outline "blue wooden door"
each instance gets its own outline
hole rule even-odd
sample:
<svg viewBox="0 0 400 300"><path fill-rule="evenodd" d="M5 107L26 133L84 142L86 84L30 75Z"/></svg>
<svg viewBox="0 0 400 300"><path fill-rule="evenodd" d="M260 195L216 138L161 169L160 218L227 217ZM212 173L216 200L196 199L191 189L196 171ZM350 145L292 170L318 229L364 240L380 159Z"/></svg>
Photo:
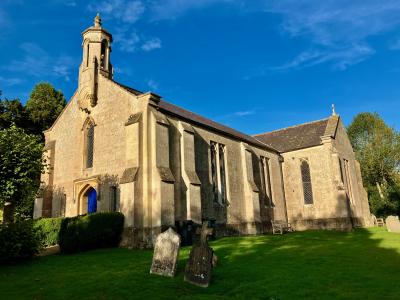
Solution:
<svg viewBox="0 0 400 300"><path fill-rule="evenodd" d="M91 188L89 191L88 196L88 212L89 214L93 213L97 211L97 194L95 189Z"/></svg>

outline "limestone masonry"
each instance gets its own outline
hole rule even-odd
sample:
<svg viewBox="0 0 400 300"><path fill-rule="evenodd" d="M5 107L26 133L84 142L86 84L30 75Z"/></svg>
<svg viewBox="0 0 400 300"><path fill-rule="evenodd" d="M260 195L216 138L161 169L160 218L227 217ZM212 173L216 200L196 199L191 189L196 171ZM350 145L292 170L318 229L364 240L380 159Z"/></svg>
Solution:
<svg viewBox="0 0 400 300"><path fill-rule="evenodd" d="M83 32L83 58L79 70L79 82L77 90L52 127L45 132L45 154L50 163L49 171L42 176L43 185L35 202L35 217L73 216L99 211L120 211L125 215L124 246L152 246L156 235L172 225L181 235L183 243L189 243L196 226L207 220L217 236L266 233L271 231L271 220L289 222L295 230L314 228L329 228L347 229L357 226L369 226L371 221L367 195L362 183L360 168L339 116L334 114L326 119L254 136L247 135L164 101L152 92L143 93L115 82L110 58L112 35L102 27L100 17L96 16L94 25Z"/></svg>

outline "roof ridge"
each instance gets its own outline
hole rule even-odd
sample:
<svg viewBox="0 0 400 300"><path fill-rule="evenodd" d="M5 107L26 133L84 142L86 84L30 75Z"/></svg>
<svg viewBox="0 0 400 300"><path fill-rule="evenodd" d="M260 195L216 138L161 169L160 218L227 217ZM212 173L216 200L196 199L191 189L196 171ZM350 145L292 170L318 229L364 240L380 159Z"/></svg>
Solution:
<svg viewBox="0 0 400 300"><path fill-rule="evenodd" d="M278 129L271 131L266 132L253 135L252 136L254 137L263 135L267 134L281 131L285 130L302 126L308 125L319 122L327 120L329 120L330 117L326 117L328 118L325 118L313 121L300 124L290 126L279 129Z"/></svg>
<svg viewBox="0 0 400 300"><path fill-rule="evenodd" d="M182 107L172 103L164 99L162 99L159 104L164 103L168 105L172 106L196 116L223 128L219 128L215 127L210 124L203 123L202 126L206 126L216 131L221 132L229 136L232 136L240 140L245 141L254 145L258 144L270 150L275 151L279 153L279 150L272 146L257 139L251 135L240 131L236 129L213 120L200 114L194 112ZM191 119L191 121L198 124L200 124L203 122ZM226 129L233 131L236 134L229 133ZM179 117L186 119L190 119L181 115ZM161 105L160 109L167 110ZM242 135L243 137L235 136L235 134ZM175 114L172 111L171 113Z"/></svg>

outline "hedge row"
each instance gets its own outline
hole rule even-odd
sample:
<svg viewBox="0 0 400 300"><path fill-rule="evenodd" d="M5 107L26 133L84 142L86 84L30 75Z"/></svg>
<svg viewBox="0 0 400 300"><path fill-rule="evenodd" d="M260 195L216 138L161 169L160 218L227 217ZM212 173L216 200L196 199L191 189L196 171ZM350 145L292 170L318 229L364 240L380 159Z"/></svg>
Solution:
<svg viewBox="0 0 400 300"><path fill-rule="evenodd" d="M121 239L124 221L124 217L122 213L116 212L101 212L83 216L79 216L71 218L46 218L35 220L29 220L8 224L0 224L0 264L12 263L31 258L43 247L59 244L62 253L72 253L99 248L117 247Z"/></svg>
<svg viewBox="0 0 400 300"><path fill-rule="evenodd" d="M124 218L123 214L118 212L108 212L106 213L100 212L93 214L63 219L60 230L59 241L60 249L61 253L72 253L99 248L117 247L121 239L122 229L123 231Z"/></svg>
<svg viewBox="0 0 400 300"><path fill-rule="evenodd" d="M30 219L29 221L24 221L8 224L0 224L0 264L6 264L15 263L19 261L28 259L32 257L39 252L41 245L39 233L37 229L33 227L33 223Z"/></svg>
<svg viewBox="0 0 400 300"><path fill-rule="evenodd" d="M42 218L40 219L34 220L34 228L36 228L39 232L41 242L44 247L52 246L58 244L59 234L63 218Z"/></svg>

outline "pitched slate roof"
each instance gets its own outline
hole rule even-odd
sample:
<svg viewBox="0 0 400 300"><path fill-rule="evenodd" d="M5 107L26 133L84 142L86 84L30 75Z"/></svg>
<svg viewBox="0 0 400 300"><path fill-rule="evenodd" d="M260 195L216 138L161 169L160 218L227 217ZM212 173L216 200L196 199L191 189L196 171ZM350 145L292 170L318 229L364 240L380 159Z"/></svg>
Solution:
<svg viewBox="0 0 400 300"><path fill-rule="evenodd" d="M316 121L298 125L270 132L254 135L254 137L260 141L277 149L281 152L287 152L320 145L322 136L330 136L334 138L336 133L339 117L335 115L328 118Z"/></svg>
<svg viewBox="0 0 400 300"><path fill-rule="evenodd" d="M187 120L192 123L205 127L209 128L213 130L237 139L244 141L248 143L262 148L266 148L275 152L278 152L275 148L267 145L253 137L221 124L184 109L168 102L161 100L159 103L159 108L162 112Z"/></svg>
<svg viewBox="0 0 400 300"><path fill-rule="evenodd" d="M236 130L216 122L175 105L166 101L161 100L158 104L158 109L162 112L186 120L191 123L199 126L204 127L223 134L227 136L235 138L243 141L255 146L265 149L271 150L278 153L278 150L271 146L265 144L261 141L249 135L240 132ZM126 90L136 95L141 94L141 92L121 84L114 81L117 84Z"/></svg>

